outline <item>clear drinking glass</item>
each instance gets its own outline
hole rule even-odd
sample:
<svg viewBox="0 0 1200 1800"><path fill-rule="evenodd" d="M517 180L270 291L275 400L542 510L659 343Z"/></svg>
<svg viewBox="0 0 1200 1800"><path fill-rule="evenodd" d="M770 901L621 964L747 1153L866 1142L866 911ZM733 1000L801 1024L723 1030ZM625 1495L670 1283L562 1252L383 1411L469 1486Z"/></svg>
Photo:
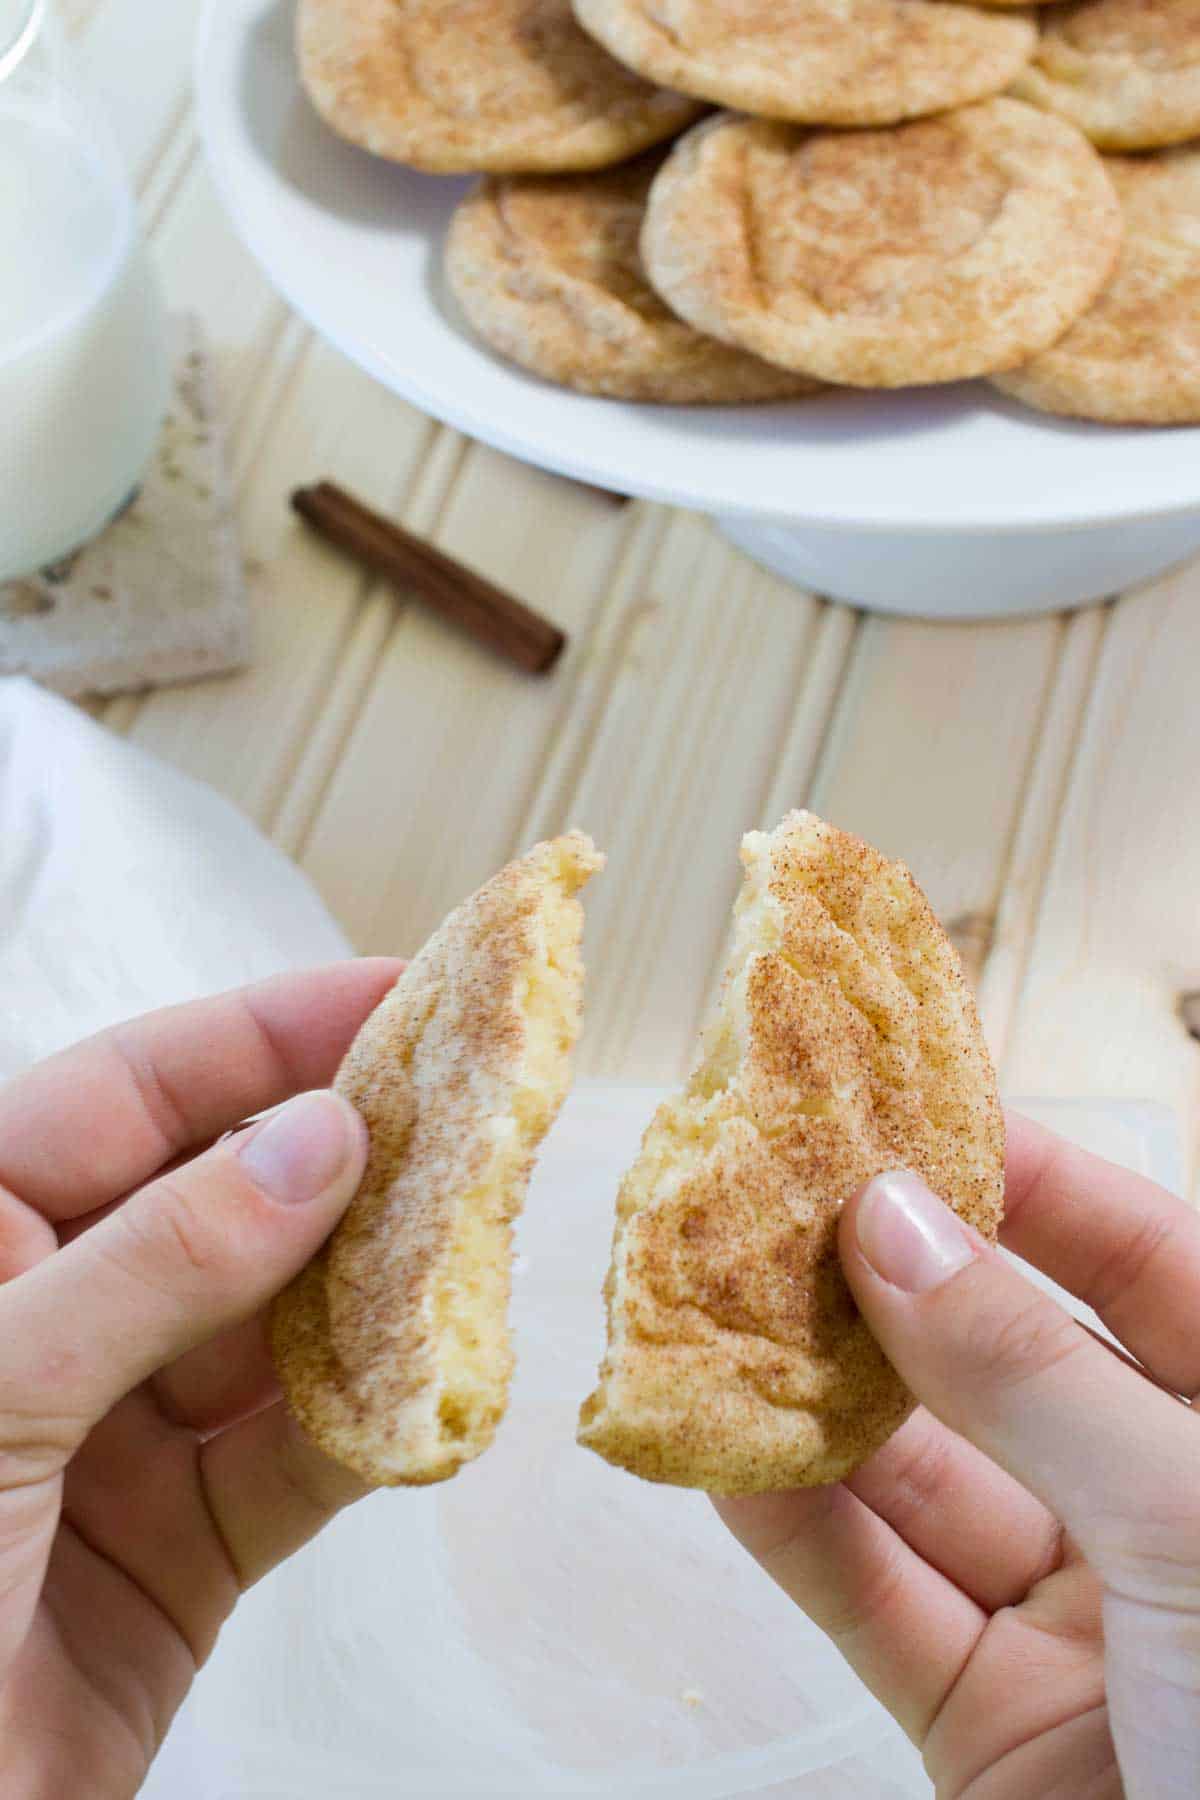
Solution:
<svg viewBox="0 0 1200 1800"><path fill-rule="evenodd" d="M155 445L167 407L169 376L163 304L138 228L132 194L105 126L74 80L61 32L45 0L0 0L0 582L27 574L62 559L98 533L137 488Z"/></svg>

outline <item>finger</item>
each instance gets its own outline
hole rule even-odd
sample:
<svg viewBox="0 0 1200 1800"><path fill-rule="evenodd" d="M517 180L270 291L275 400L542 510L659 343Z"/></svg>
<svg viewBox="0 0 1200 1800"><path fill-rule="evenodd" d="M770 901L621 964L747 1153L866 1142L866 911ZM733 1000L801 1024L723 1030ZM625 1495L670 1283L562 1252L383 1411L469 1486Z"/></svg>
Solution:
<svg viewBox="0 0 1200 1800"><path fill-rule="evenodd" d="M12 1666L26 1642L37 1609L58 1522L62 1480L59 1475L50 1481L24 1486L14 1492L0 1492L0 1693L4 1690ZM0 1752L0 1768L6 1766Z"/></svg>
<svg viewBox="0 0 1200 1800"><path fill-rule="evenodd" d="M261 1312L189 1351L150 1378L154 1396L163 1415L172 1422L204 1435L215 1433L279 1399L280 1389L269 1347L266 1312Z"/></svg>
<svg viewBox="0 0 1200 1800"><path fill-rule="evenodd" d="M95 1427L65 1470L62 1517L92 1551L120 1569L173 1624L200 1663L206 1658L240 1591L218 1535L214 1531L198 1476L199 1443L193 1433L170 1424L145 1386L124 1397Z"/></svg>
<svg viewBox="0 0 1200 1800"><path fill-rule="evenodd" d="M1200 1314L1200 1219L1190 1206L1148 1180L1084 1152L1028 1120L1009 1115L1006 1211L1001 1235L1005 1246L1092 1307L1115 1335L1159 1378L1177 1392L1193 1397L1200 1389L1200 1339L1193 1323Z"/></svg>
<svg viewBox="0 0 1200 1800"><path fill-rule="evenodd" d="M159 1012L109 1031L46 1062L0 1089L0 1182L53 1222L92 1212L149 1179L172 1158L304 1089L328 1086L358 1027L394 984L403 965L380 958L275 979L247 989Z"/></svg>
<svg viewBox="0 0 1200 1800"><path fill-rule="evenodd" d="M101 1223L116 1210L124 1205L142 1183L137 1183L134 1188L126 1190L100 1207L59 1221L54 1228L58 1245L61 1248ZM171 1158L153 1172L159 1176L170 1174L184 1164L213 1147L221 1138L232 1135L235 1128L231 1127L227 1131L214 1135ZM243 1127L258 1120L247 1119L236 1122Z"/></svg>
<svg viewBox="0 0 1200 1800"><path fill-rule="evenodd" d="M1052 1795L1059 1800L1117 1800L1123 1789L1037 1782L1035 1769L1024 1787L992 1785L994 1769L1009 1766L1013 1750L1030 1740L1041 1743L1052 1768L1054 1740L1076 1720L1104 1707L1105 1669L1100 1583L1088 1565L1072 1549L1062 1570L1040 1585L1022 1605L996 1614L923 1744L926 1768L940 1794L995 1800L1045 1800Z"/></svg>
<svg viewBox="0 0 1200 1800"><path fill-rule="evenodd" d="M826 1633L853 1669L914 1740L920 1744L988 1624L984 1611L913 1552L897 1534L842 1484L822 1488L734 1499L713 1499L718 1511L733 1533L796 1604Z"/></svg>
<svg viewBox="0 0 1200 1800"><path fill-rule="evenodd" d="M955 1792L969 1791L972 1800L1012 1800L1012 1796L1074 1796L1105 1800L1124 1800L1131 1791L1124 1786L1102 1698L1088 1707L1085 1695L1081 1700L1070 1695L1077 1709L1049 1721L1042 1730L1031 1730L1027 1715L1021 1719L1013 1749L1005 1747L997 1760L984 1763L979 1744L978 1712L966 1729L974 1728L975 1750L955 1756L950 1765L957 1773L966 1768L969 1790L956 1782ZM1051 1696L1064 1693L1060 1669L1031 1667L1028 1661L998 1672L1016 1679L1021 1694L1039 1687L1043 1708Z"/></svg>
<svg viewBox="0 0 1200 1800"><path fill-rule="evenodd" d="M1012 1477L923 1409L919 1409L873 1458L845 1482L852 1492L893 1528L914 1551L990 1613L1022 1601L1032 1586L1058 1567L1062 1552L1062 1530L1054 1516Z"/></svg>
<svg viewBox="0 0 1200 1800"><path fill-rule="evenodd" d="M140 1793L147 1765L195 1678L197 1664L184 1639L166 1623L126 1574L64 1524L56 1534L37 1614L29 1638L6 1687L7 1715L22 1727L8 1734L3 1763L6 1778L10 1774L9 1749L19 1758L21 1745L32 1746L28 1786L19 1778L5 1784L5 1796L108 1799Z"/></svg>
<svg viewBox="0 0 1200 1800"><path fill-rule="evenodd" d="M85 1543L122 1570L174 1625L200 1663L206 1659L240 1593L314 1534L337 1510L366 1491L357 1479L310 1447L290 1423L281 1401L201 1444L192 1432L167 1421L145 1387L130 1394L105 1416L70 1463L66 1473L63 1516Z"/></svg>
<svg viewBox="0 0 1200 1800"><path fill-rule="evenodd" d="M201 1474L208 1505L243 1590L253 1584L311 1539L343 1508L369 1491L355 1475L308 1443L281 1401L209 1440L201 1450Z"/></svg>
<svg viewBox="0 0 1200 1800"><path fill-rule="evenodd" d="M0 1189L0 1286L27 1271L57 1249L57 1239L52 1226L39 1214L14 1195Z"/></svg>
<svg viewBox="0 0 1200 1800"><path fill-rule="evenodd" d="M146 1187L99 1226L0 1291L0 1445L16 1455L18 1478L61 1465L87 1429L130 1389L190 1347L251 1316L310 1258L341 1215L360 1179L367 1151L367 1131L358 1113L341 1097L327 1092L302 1096L262 1123Z"/></svg>
<svg viewBox="0 0 1200 1800"><path fill-rule="evenodd" d="M1152 1498L1162 1559L1156 1579L1170 1585L1169 1548L1177 1539L1181 1557L1195 1532L1191 1497L1200 1490L1200 1425L1192 1413L1108 1353L1047 1296L1027 1282L934 1196L915 1175L896 1173L875 1178L846 1208L840 1227L841 1256L849 1284L872 1330L904 1379L928 1409L1008 1471L1060 1518L1102 1575L1136 1557L1135 1532L1145 1534Z"/></svg>

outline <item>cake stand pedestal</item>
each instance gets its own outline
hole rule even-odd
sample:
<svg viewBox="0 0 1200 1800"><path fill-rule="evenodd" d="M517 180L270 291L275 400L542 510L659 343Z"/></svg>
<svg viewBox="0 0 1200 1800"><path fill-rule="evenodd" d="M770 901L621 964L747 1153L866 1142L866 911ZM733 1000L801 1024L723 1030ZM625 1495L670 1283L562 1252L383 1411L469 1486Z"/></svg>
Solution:
<svg viewBox="0 0 1200 1800"><path fill-rule="evenodd" d="M804 589L874 611L927 618L958 619L1019 616L1054 611L1103 600L1146 581L1200 551L1200 512L1099 526L1006 532L909 532L832 528L741 518L717 520L724 536L761 564Z"/></svg>

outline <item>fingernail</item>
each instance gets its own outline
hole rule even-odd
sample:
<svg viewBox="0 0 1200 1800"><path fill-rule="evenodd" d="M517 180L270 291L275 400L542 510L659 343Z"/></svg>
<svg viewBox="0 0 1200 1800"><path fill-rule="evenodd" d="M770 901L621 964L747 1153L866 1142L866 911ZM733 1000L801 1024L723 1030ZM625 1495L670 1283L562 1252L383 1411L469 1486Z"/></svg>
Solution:
<svg viewBox="0 0 1200 1800"><path fill-rule="evenodd" d="M970 1236L952 1211L940 1201L917 1175L897 1170L872 1179L859 1202L856 1218L857 1239L863 1255L882 1279L905 1292L920 1294L937 1287L973 1260L975 1252Z"/></svg>
<svg viewBox="0 0 1200 1800"><path fill-rule="evenodd" d="M315 1199L332 1186L343 1173L356 1147L352 1135L353 1121L345 1105L329 1092L315 1092L297 1097L244 1137L236 1152L251 1180L275 1199L286 1204L305 1204Z"/></svg>

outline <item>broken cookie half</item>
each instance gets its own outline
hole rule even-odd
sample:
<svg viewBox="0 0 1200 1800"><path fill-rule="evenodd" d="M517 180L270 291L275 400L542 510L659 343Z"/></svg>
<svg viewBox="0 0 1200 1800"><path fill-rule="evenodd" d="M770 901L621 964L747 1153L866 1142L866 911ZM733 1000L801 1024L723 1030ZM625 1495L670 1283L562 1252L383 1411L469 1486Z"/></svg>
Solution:
<svg viewBox="0 0 1200 1800"><path fill-rule="evenodd" d="M870 1176L899 1166L916 1172L966 1220L994 1240L1002 1211L1004 1134L995 1077L959 959L908 869L807 813L794 812L771 835L752 833L744 842L745 885L736 909L734 946L717 1014L705 1034L700 1061L682 1094L659 1108L620 1192L612 1263L606 1287L610 1338L597 1389L582 1408L579 1441L615 1464L651 1480L735 1495L836 1481L862 1463L905 1418L915 1404L860 1317L841 1271L835 1239L840 1208Z"/></svg>
<svg viewBox="0 0 1200 1800"><path fill-rule="evenodd" d="M446 1479L488 1447L506 1407L513 1360L507 1325L513 1221L521 1209L536 1150L565 1098L582 1012L582 907L576 894L604 862L589 839L576 832L537 847L502 871L449 916L361 1030L334 1084L361 1112L371 1133L368 1165L359 1191L331 1239L275 1303L270 1327L275 1363L290 1407L309 1438L372 1485L421 1485Z"/></svg>

